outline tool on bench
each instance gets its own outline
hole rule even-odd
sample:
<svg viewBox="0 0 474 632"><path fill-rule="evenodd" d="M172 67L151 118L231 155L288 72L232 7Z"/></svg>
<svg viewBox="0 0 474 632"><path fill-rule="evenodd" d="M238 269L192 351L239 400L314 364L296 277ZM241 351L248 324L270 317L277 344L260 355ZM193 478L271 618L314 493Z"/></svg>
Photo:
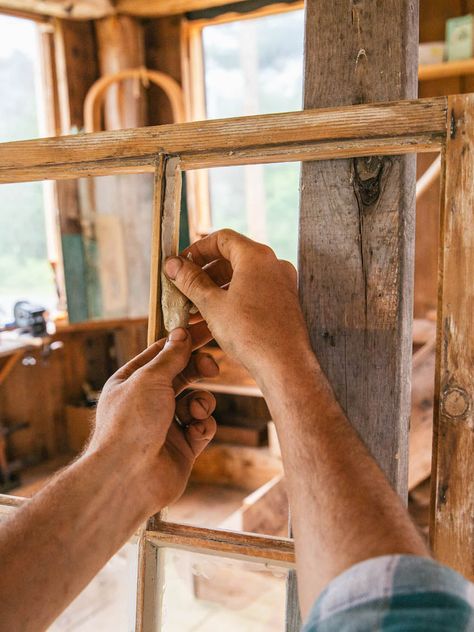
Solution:
<svg viewBox="0 0 474 632"><path fill-rule="evenodd" d="M27 301L18 301L14 306L14 326L30 334L35 337L44 336L47 332L45 315L46 309L42 306L33 304Z"/></svg>

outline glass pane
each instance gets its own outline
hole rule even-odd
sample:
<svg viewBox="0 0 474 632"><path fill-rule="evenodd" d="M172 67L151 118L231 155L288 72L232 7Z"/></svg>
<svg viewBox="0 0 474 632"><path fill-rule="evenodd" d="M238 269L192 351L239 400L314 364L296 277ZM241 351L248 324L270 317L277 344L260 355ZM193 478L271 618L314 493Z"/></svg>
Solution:
<svg viewBox="0 0 474 632"><path fill-rule="evenodd" d="M212 229L231 228L273 248L279 258L288 260L297 265L297 243L300 163L278 163L275 164L217 168L209 170Z"/></svg>
<svg viewBox="0 0 474 632"><path fill-rule="evenodd" d="M138 544L136 540L131 540L115 554L107 564L53 624L49 629L52 632L133 632L135 625L135 602L137 574L137 566Z"/></svg>
<svg viewBox="0 0 474 632"><path fill-rule="evenodd" d="M57 297L51 263L48 259L43 184L36 182L22 184L0 185L0 323L13 321L12 307L16 301L27 300L51 310L56 309ZM0 142L12 141L41 136L39 111L41 106L38 60L39 56L36 25L33 21L0 15L0 88L2 96L0 103Z"/></svg>
<svg viewBox="0 0 474 632"><path fill-rule="evenodd" d="M203 30L203 43L205 74L206 104L208 118L220 118L252 114L296 110L301 108L302 100L303 46L304 21L303 10L298 10L247 20L239 20L224 24L207 26Z"/></svg>
<svg viewBox="0 0 474 632"><path fill-rule="evenodd" d="M152 209L153 205L153 176L149 174L119 174L78 180L81 199L88 202L82 203L81 218L88 228L79 235L62 235L62 248L69 317L70 322L79 322L87 319L137 317L145 316L148 312Z"/></svg>
<svg viewBox="0 0 474 632"><path fill-rule="evenodd" d="M287 571L278 567L269 567L263 564L245 562L172 549L165 549L165 585L163 607L163 632L214 632L222 630L229 632L276 632L284 629L285 613L285 587Z"/></svg>
<svg viewBox="0 0 474 632"><path fill-rule="evenodd" d="M203 29L203 42L207 117L214 118L297 110L301 108L302 97L303 43L303 10L298 10L275 15L217 25L211 25ZM272 247L280 258L287 259L296 265L299 188L299 163L209 169L211 224L213 230L226 227L232 228Z"/></svg>

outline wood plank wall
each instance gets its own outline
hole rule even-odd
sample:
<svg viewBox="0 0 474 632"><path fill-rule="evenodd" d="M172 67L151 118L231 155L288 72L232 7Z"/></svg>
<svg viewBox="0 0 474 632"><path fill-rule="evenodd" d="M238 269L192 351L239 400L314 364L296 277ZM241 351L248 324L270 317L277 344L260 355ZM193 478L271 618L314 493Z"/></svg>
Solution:
<svg viewBox="0 0 474 632"><path fill-rule="evenodd" d="M83 128L83 104L87 91L99 75L93 23L89 21L80 21L54 20L54 41L60 127L60 133L67 134ZM97 291L97 270L91 262L95 261L95 244L93 238L84 235L81 218L78 180L57 182L56 189L59 218L68 307L72 320L78 321L97 316L98 308L96 299Z"/></svg>
<svg viewBox="0 0 474 632"><path fill-rule="evenodd" d="M171 16L158 19L152 19L144 21L145 48L146 64L148 68L164 72L169 75L180 84L182 83L181 54L181 22L182 16ZM168 124L173 122L172 111L168 100L164 93L156 86L152 85L147 92L148 116L148 121L150 125Z"/></svg>

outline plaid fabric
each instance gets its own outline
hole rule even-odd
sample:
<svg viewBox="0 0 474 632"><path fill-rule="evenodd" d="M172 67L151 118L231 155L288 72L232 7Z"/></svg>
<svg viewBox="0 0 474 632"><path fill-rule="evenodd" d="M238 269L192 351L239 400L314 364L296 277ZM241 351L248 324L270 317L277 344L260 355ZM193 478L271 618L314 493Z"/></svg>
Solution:
<svg viewBox="0 0 474 632"><path fill-rule="evenodd" d="M357 564L334 579L317 599L301 632L461 632L474 631L474 585L452 570L430 559L405 555L395 555L375 558Z"/></svg>

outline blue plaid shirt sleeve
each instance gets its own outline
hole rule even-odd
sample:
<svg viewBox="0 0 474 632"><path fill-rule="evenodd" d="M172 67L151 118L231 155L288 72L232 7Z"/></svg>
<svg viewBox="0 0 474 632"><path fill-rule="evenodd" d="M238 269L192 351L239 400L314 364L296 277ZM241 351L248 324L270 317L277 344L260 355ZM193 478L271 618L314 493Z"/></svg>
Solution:
<svg viewBox="0 0 474 632"><path fill-rule="evenodd" d="M454 571L428 558L405 555L391 555L370 559L355 565L334 579L317 599L301 632L474 632L474 585Z"/></svg>

